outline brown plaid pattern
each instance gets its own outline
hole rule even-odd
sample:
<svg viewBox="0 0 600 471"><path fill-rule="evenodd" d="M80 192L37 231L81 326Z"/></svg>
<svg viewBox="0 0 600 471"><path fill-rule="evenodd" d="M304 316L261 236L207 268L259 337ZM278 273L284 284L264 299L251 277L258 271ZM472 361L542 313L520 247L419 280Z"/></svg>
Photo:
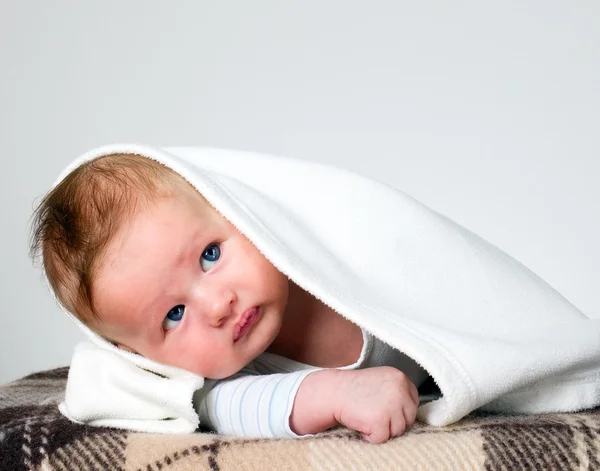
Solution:
<svg viewBox="0 0 600 471"><path fill-rule="evenodd" d="M450 427L438 428L417 423L403 436L381 445L371 445L362 441L356 433L340 428L298 440L246 439L203 433L184 435L143 434L114 429L87 426L71 423L58 412L56 404L62 399L68 368L61 368L35 374L0 387L0 471L42 470L106 470L151 471L214 470L322 470L562 470L600 470L600 408L571 414L549 414L534 416L505 416L485 414L473 414Z"/></svg>

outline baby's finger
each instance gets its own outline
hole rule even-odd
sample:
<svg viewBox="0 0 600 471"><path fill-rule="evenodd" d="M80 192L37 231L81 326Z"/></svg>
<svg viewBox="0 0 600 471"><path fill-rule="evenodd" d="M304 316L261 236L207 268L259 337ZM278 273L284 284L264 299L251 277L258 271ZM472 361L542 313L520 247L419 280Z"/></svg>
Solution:
<svg viewBox="0 0 600 471"><path fill-rule="evenodd" d="M389 440L390 434L389 426L387 423L372 427L371 432L362 433L362 437L367 441L374 444L378 444L383 443Z"/></svg>
<svg viewBox="0 0 600 471"><path fill-rule="evenodd" d="M409 427L410 426L415 422L417 413L417 407L418 406L413 403L407 403L402 407L403 414L404 420L405 418L406 426Z"/></svg>
<svg viewBox="0 0 600 471"><path fill-rule="evenodd" d="M392 417L390 421L390 437L397 437L403 435L407 427L407 423L403 414L401 413Z"/></svg>
<svg viewBox="0 0 600 471"><path fill-rule="evenodd" d="M409 393L412 400L415 404L417 407L419 404L419 395L417 387L411 382L410 381L409 388Z"/></svg>

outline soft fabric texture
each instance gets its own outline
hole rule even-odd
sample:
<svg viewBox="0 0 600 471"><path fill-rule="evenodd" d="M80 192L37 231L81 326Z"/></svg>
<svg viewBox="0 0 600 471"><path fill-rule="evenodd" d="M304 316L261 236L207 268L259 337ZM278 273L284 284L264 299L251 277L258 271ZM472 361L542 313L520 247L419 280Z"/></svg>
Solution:
<svg viewBox="0 0 600 471"><path fill-rule="evenodd" d="M124 144L96 148L77 159L61 174L59 181L84 161L114 153L134 153L159 161L183 176L284 274L349 320L408 355L428 371L440 389L443 397L419 407L418 417L430 425L452 424L479 407L502 412L532 413L582 410L600 405L600 320L587 318L545 282L514 259L466 229L391 187L345 170L311 162L247 152L205 148L158 148ZM61 412L74 421L153 432L192 432L199 424L192 403L193 390L202 387L202 377L156 363L114 347L80 324L90 340L76 347Z"/></svg>
<svg viewBox="0 0 600 471"><path fill-rule="evenodd" d="M110 470L133 471L179 471L202 470L220 471L285 470L407 470L485 471L530 470L600 470L600 408L577 413L527 416L509 416L475 412L452 425L441 428L417 422L402 436L380 445L372 445L361 439L360 434L341 427L298 440L250 439L206 433L180 434L152 434L78 424L69 421L58 412L56 405L63 395L67 374L67 367L56 370L41 372L0 387L0 469L14 471L44 471L51 470L74 471Z"/></svg>

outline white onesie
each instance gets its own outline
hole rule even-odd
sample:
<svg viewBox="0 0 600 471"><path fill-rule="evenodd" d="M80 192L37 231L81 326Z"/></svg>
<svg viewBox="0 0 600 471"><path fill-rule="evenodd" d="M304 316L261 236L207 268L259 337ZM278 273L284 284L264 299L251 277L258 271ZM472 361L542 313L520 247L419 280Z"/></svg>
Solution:
<svg viewBox="0 0 600 471"><path fill-rule="evenodd" d="M194 403L202 425L222 434L252 437L299 437L290 428L289 421L296 393L303 379L312 372L325 369L302 363L274 354L265 352L237 374L222 380L206 380L205 386L194 395ZM343 370L361 369L378 366L391 366L403 371L418 388L428 377L427 372L411 359L363 330L363 346L358 360L353 364L337 368Z"/></svg>

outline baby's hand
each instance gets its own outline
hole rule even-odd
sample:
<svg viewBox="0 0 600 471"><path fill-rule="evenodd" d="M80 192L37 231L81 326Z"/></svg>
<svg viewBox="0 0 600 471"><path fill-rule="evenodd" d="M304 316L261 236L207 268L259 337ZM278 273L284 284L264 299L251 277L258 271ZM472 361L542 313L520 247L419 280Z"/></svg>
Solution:
<svg viewBox="0 0 600 471"><path fill-rule="evenodd" d="M338 388L334 395L338 398L338 406L334 412L335 421L361 433L364 439L372 443L382 443L394 437L402 435L408 427L414 423L419 402L417 389L404 373L394 367L374 367L361 370L341 371Z"/></svg>
<svg viewBox="0 0 600 471"><path fill-rule="evenodd" d="M372 443L382 443L393 437L402 435L407 428L414 423L419 400L416 387L400 370L390 367L375 367L359 370L340 370L334 369L322 370L309 374L301 384L296 396L290 419L290 428L298 434L316 433L327 429L338 423L361 433L366 440Z"/></svg>

